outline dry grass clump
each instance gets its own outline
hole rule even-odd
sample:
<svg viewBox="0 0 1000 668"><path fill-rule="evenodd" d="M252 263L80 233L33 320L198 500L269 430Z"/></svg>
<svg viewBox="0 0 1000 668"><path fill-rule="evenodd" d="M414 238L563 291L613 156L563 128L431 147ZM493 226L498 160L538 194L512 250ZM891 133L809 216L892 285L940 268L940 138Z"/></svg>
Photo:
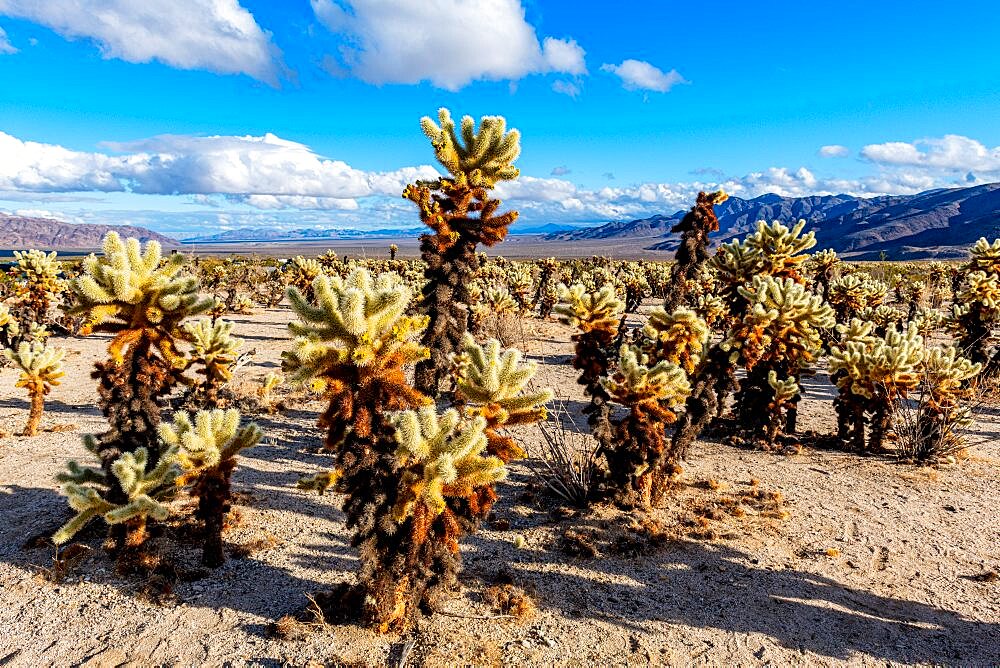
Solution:
<svg viewBox="0 0 1000 668"><path fill-rule="evenodd" d="M518 623L523 623L534 617L537 612L537 608L531 597L521 588L511 584L500 584L488 587L482 594L484 600L496 613L513 617Z"/></svg>

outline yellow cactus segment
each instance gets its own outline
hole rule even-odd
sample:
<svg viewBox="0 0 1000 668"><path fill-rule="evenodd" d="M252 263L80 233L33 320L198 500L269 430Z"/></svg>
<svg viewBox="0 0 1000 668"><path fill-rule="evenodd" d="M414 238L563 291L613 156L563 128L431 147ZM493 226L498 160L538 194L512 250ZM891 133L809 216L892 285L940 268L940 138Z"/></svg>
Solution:
<svg viewBox="0 0 1000 668"><path fill-rule="evenodd" d="M303 382L322 377L333 368L347 363L358 366L381 365L390 359L401 365L424 359L428 350L414 341L426 326L427 316L409 316L404 314L413 295L395 274L381 274L375 280L367 270L359 268L354 270L347 278L320 276L312 283L317 304L310 304L296 288L289 288L289 300L300 321L290 323L289 328L296 337L293 350L283 353L283 368L294 381Z"/></svg>
<svg viewBox="0 0 1000 668"><path fill-rule="evenodd" d="M486 429L487 420L479 415L467 420L455 409L449 409L439 415L435 406L427 406L416 410L401 411L390 416L398 446L396 456L405 470L403 474L403 492L393 511L396 521L401 522L413 514L416 504L423 503L433 516L442 513L447 506L446 497L467 497L477 489L498 482L506 477L507 471L502 459L483 455L487 445Z"/></svg>
<svg viewBox="0 0 1000 668"><path fill-rule="evenodd" d="M36 385L43 386L58 386L65 374L62 370L62 362L66 353L65 349L49 347L40 341L34 343L22 342L16 351L10 349L4 350L5 357L15 363L21 370L21 375L16 385L18 387L30 388ZM47 387L43 393L49 393Z"/></svg>
<svg viewBox="0 0 1000 668"><path fill-rule="evenodd" d="M235 362L238 349L242 346L243 341L232 336L234 323L219 319L213 323L209 318L184 324L184 328L191 346L191 357L193 361L212 369L213 374L218 373L222 379L226 380L230 378L230 366Z"/></svg>
<svg viewBox="0 0 1000 668"><path fill-rule="evenodd" d="M705 321L693 311L682 308L668 314L663 308L657 308L651 314L642 331L644 338L641 350L652 360L669 362L681 366L687 373L691 373L700 362L700 357L708 340L709 328Z"/></svg>
<svg viewBox="0 0 1000 668"><path fill-rule="evenodd" d="M865 274L848 274L830 282L827 298L842 314L853 313L867 307L876 307L883 302L889 291L888 285Z"/></svg>
<svg viewBox="0 0 1000 668"><path fill-rule="evenodd" d="M308 491L315 491L322 495L328 490L335 487L342 477L343 473L339 468L311 475L302 476L295 485L300 489Z"/></svg>
<svg viewBox="0 0 1000 668"><path fill-rule="evenodd" d="M108 348L114 359L121 360L126 347L145 338L157 348L167 361L176 366L183 366L185 362L175 349L173 338L180 336L179 323L186 317L209 310L212 301L199 295L197 278L178 276L185 263L183 255L175 254L163 261L160 245L155 241L148 242L144 251L137 239L122 240L117 233L111 232L104 238L102 258L92 254L83 261L83 275L70 284L78 303L69 312L89 316L83 332L102 331L117 334Z"/></svg>
<svg viewBox="0 0 1000 668"><path fill-rule="evenodd" d="M457 182L476 187L492 188L497 182L516 179L520 171L512 165L520 153L520 133L516 130L506 130L506 120L501 116L485 116L481 118L477 133L473 117L466 116L461 119L460 138L456 132L456 127L448 109L440 108L438 114L438 123L429 117L423 117L420 122L423 132L431 141L436 157L441 164Z"/></svg>
<svg viewBox="0 0 1000 668"><path fill-rule="evenodd" d="M491 421L491 427L509 423L516 424L544 419L546 412L543 404L552 399L554 393L548 388L535 392L526 391L527 385L537 372L537 364L533 362L523 362L523 354L517 349L502 349L498 340L491 340L484 346L479 346L472 335L466 334L463 340L463 358L456 389L461 400L473 405L479 410L497 416Z"/></svg>
<svg viewBox="0 0 1000 668"><path fill-rule="evenodd" d="M640 350L633 346L622 346L618 368L612 376L602 379L602 383L612 399L621 404L630 407L655 404L665 407L679 406L690 395L691 389L687 376L679 366L662 360L651 366L648 359Z"/></svg>
<svg viewBox="0 0 1000 668"><path fill-rule="evenodd" d="M762 264L761 271L774 276L791 276L798 266L808 258L807 251L816 245L815 232L802 233L807 221L799 220L791 229L777 221L770 224L759 220L756 232L747 236L744 243L749 250L757 254Z"/></svg>
<svg viewBox="0 0 1000 668"><path fill-rule="evenodd" d="M976 271L981 271L988 274L995 274L1000 275L1000 239L995 239L991 245L985 237L981 237L970 250L970 260L968 264L969 268Z"/></svg>
<svg viewBox="0 0 1000 668"><path fill-rule="evenodd" d="M599 290L589 291L584 285L577 283L570 287L560 284L558 288L560 303L553 308L553 313L564 323L575 327L584 332L597 330L606 331L616 331L626 305L619 299L613 285L606 282Z"/></svg>
<svg viewBox="0 0 1000 668"><path fill-rule="evenodd" d="M42 251L32 249L27 251L14 251L14 256L17 263L18 269L25 281L27 290L55 294L59 293L63 288L63 282L59 277L62 270L62 264L57 259L57 253L53 251L47 254Z"/></svg>
<svg viewBox="0 0 1000 668"><path fill-rule="evenodd" d="M262 437L262 432L256 424L241 426L241 416L239 410L222 410L200 411L195 414L193 423L188 413L180 412L175 414L172 423L164 423L159 426L158 432L164 443L177 450L177 462L186 471L215 467L224 461L233 457L242 450L256 445Z"/></svg>
<svg viewBox="0 0 1000 668"><path fill-rule="evenodd" d="M938 411L959 406L960 400L969 396L973 390L966 382L980 373L983 365L971 361L961 356L958 349L952 345L947 347L933 347L926 349L922 362L922 379L926 384L929 396L929 403L931 410Z"/></svg>
<svg viewBox="0 0 1000 668"><path fill-rule="evenodd" d="M794 398L799 394L800 388L797 382L794 378L790 378L783 380L778 380L776 371L771 370L768 375L768 383L774 392L774 397L773 401L776 406L784 406L791 403Z"/></svg>

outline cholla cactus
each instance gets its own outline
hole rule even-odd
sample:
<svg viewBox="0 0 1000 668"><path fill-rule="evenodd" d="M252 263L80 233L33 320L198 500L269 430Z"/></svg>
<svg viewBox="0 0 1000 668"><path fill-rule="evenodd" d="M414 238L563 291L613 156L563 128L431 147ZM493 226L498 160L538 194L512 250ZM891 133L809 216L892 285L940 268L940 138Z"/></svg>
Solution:
<svg viewBox="0 0 1000 668"><path fill-rule="evenodd" d="M558 301L558 286L560 282L560 273L561 263L556 259L552 257L537 261L539 272L537 287L534 300L539 306L539 316L543 319L547 319L551 314L553 308Z"/></svg>
<svg viewBox="0 0 1000 668"><path fill-rule="evenodd" d="M834 308L839 322L846 322L851 314L867 307L875 307L881 304L889 291L889 286L864 274L848 274L831 281L826 294L826 298Z"/></svg>
<svg viewBox="0 0 1000 668"><path fill-rule="evenodd" d="M449 177L408 185L402 195L419 206L421 219L434 233L421 235L421 253L426 265L421 310L431 319L422 341L431 351L431 356L416 367L415 386L426 394L436 395L448 374L449 360L459 349L468 324L473 303L469 291L480 265L480 259L476 252L476 245L493 246L501 242L518 214L514 211L498 214L500 200L491 198L489 191L500 181L515 179L519 173L513 163L520 153L520 134L515 130L508 131L503 117L482 117L478 133L472 117L463 117L461 127L461 139L455 134L455 126L446 108L439 111L440 127L427 117L421 120L422 129L430 139L437 158L449 173Z"/></svg>
<svg viewBox="0 0 1000 668"><path fill-rule="evenodd" d="M399 248L397 244L390 244L389 246L390 260L392 261L396 260L396 258Z"/></svg>
<svg viewBox="0 0 1000 668"><path fill-rule="evenodd" d="M874 335L875 324L855 319L847 327L842 326L843 342L832 347L830 358L831 379L841 391L834 404L838 414L838 435L841 440L859 450L882 451L887 433L891 427L892 412L896 401L918 386L925 352L922 338L914 325L902 331L890 324L883 337ZM871 430L866 444L865 423L871 423Z"/></svg>
<svg viewBox="0 0 1000 668"><path fill-rule="evenodd" d="M29 324L34 323L43 325L49 322L48 313L52 304L64 290L65 282L61 279L62 267L54 251L47 254L38 250L29 250L24 252L14 251L16 266L11 271L12 276L18 281L16 299L18 303L18 316L22 331L27 333Z"/></svg>
<svg viewBox="0 0 1000 668"><path fill-rule="evenodd" d="M306 295L307 299L313 299L314 295L311 293L313 282L320 276L324 274L324 269L318 260L301 256L297 256L292 259L287 271L287 277L289 284L297 289Z"/></svg>
<svg viewBox="0 0 1000 668"><path fill-rule="evenodd" d="M499 434L496 430L537 422L546 418L547 412L544 404L552 399L554 393L548 388L533 392L526 387L537 372L537 363L522 361L522 353L516 349L502 349L499 341L491 340L484 346L478 345L473 337L467 334L464 340L459 372L456 385L456 400L468 414L485 418L489 453L505 462L525 457L524 451L511 437Z"/></svg>
<svg viewBox="0 0 1000 668"><path fill-rule="evenodd" d="M806 221L801 219L791 229L777 221L770 224L760 221L756 232L747 236L743 244L759 257L760 271L769 275L781 278L790 278L800 283L804 280L799 271L800 265L809 257L804 253L816 245L814 232L802 234Z"/></svg>
<svg viewBox="0 0 1000 668"><path fill-rule="evenodd" d="M77 514L54 534L52 540L57 546L67 542L92 519L101 516L111 527L129 525L129 530L121 533L128 536L129 548L139 548L147 541L146 525L149 518L160 520L168 518L169 511L163 502L171 498L176 490L175 481L177 477L176 449L168 449L156 455L157 461L154 466L147 448L141 447L133 452L125 452L113 460L108 472L84 467L71 460L68 465L68 472L57 476L57 481L63 483L61 491ZM84 439L85 447L96 454L100 454L99 443L91 436ZM119 567L124 569L135 564L119 559ZM113 489L121 490L121 495L114 493Z"/></svg>
<svg viewBox="0 0 1000 668"><path fill-rule="evenodd" d="M375 279L364 269L357 268L347 278L320 276L313 285L317 303L308 303L296 289L289 289L289 301L300 320L289 325L296 337L293 350L283 354L283 369L295 382L316 381L324 388L329 404L319 420L320 427L327 430L325 448L335 453L335 471L324 476L326 485L307 480L305 485L324 489L335 481L346 495L344 506L348 527L354 531L353 544L360 547L361 567L355 592L364 602L364 621L381 629L408 622L432 572L412 557L421 547L413 541L412 517L400 527L391 517L402 492L402 464L398 456L389 413L426 406L430 400L407 383L406 367L426 356L428 351L416 341L427 322L426 316L406 316L412 294L394 274L384 274ZM418 600L399 601L394 594L399 584L418 595Z"/></svg>
<svg viewBox="0 0 1000 668"><path fill-rule="evenodd" d="M776 434L779 416L769 410L774 398L774 388L767 382L771 371L775 371L779 380L797 379L802 370L815 360L822 346L822 330L835 326L833 311L822 299L791 278L779 279L769 276L757 276L750 287L740 287L740 294L749 306L746 315L733 326L721 348L730 351L730 360L745 367L748 375L736 397L740 423L758 437ZM792 400L785 431L794 433L795 404L798 400Z"/></svg>
<svg viewBox="0 0 1000 668"><path fill-rule="evenodd" d="M54 386L58 386L65 374L62 370L62 362L65 356L65 350L46 346L44 342L37 341L33 343L22 342L16 351L9 349L4 350L4 355L21 369L21 374L15 386L27 389L30 399L30 407L29 418L21 435L30 437L36 435L44 410L44 399Z"/></svg>
<svg viewBox="0 0 1000 668"><path fill-rule="evenodd" d="M8 305L0 303L0 347L5 349L13 347L21 329L18 321L11 312Z"/></svg>
<svg viewBox="0 0 1000 668"><path fill-rule="evenodd" d="M810 257L809 262L813 269L813 281L816 287L817 293L824 296L828 295L830 282L834 279L837 271L840 260L835 251L831 249L824 249L815 253Z"/></svg>
<svg viewBox="0 0 1000 668"><path fill-rule="evenodd" d="M974 271L966 276L964 282L957 293L948 324L949 329L957 336L958 342L967 357L975 363L983 364L987 374L993 374L997 364L990 360L989 349L994 337L994 329L1000 318L1000 275Z"/></svg>
<svg viewBox="0 0 1000 668"><path fill-rule="evenodd" d="M692 373L700 362L700 357L708 342L709 330L706 322L693 311L682 308L669 313L663 308L657 308L651 314L642 331L643 338L642 351L650 360L670 362L679 366L687 373Z"/></svg>
<svg viewBox="0 0 1000 668"><path fill-rule="evenodd" d="M970 250L970 258L967 267L973 271L981 271L987 274L993 274L1000 275L1000 239L995 239L991 245L985 237L981 237Z"/></svg>
<svg viewBox="0 0 1000 668"><path fill-rule="evenodd" d="M785 417L788 410L794 410L800 394L800 387L796 379L790 378L783 380L778 379L776 371L772 370L768 373L767 381L772 391L772 400L768 407L769 412L774 418L768 427L767 440L773 443L777 438L779 427Z"/></svg>
<svg viewBox="0 0 1000 668"><path fill-rule="evenodd" d="M632 313L637 311L642 301L650 292L650 286L646 278L644 269L640 263L634 262L628 262L621 266L616 275L617 282L621 285L625 303L625 312Z"/></svg>
<svg viewBox="0 0 1000 668"><path fill-rule="evenodd" d="M222 538L224 520L230 509L231 491L230 479L236 464L236 457L239 452L255 445L260 441L263 432L254 424L240 426L241 416L238 410L198 411L193 421L188 414L181 412L174 415L172 424L160 424L159 434L165 444L177 451L177 461L185 472L181 482L192 482L192 493L199 501L196 516L204 523L205 533L202 561L205 566L215 568L225 561Z"/></svg>
<svg viewBox="0 0 1000 668"><path fill-rule="evenodd" d="M233 323L223 320L212 321L205 319L185 324L184 328L191 345L190 359L193 364L201 366L196 372L204 376L204 380L192 387L185 403L192 407L201 406L210 409L218 408L220 403L220 389L232 379L232 368L236 361L238 349L242 346L243 341L232 336Z"/></svg>
<svg viewBox="0 0 1000 668"><path fill-rule="evenodd" d="M675 256L675 263L671 270L670 279L670 287L663 306L670 313L688 302L688 291L690 282L696 280L699 274L708 261L709 233L719 230L719 223L713 207L726 201L729 197L723 190L707 194L703 192L698 193L695 206L671 229L671 233L680 233L681 241Z"/></svg>
<svg viewBox="0 0 1000 668"><path fill-rule="evenodd" d="M882 304L877 306L868 306L859 310L856 315L861 320L874 323L875 327L875 332L880 335L884 334L888 329L890 325L901 325L906 318L906 314L893 307Z"/></svg>
<svg viewBox="0 0 1000 668"><path fill-rule="evenodd" d="M274 390L284 382L284 376L279 373L270 372L265 375L257 389L257 396L266 411L271 412L275 410Z"/></svg>
<svg viewBox="0 0 1000 668"><path fill-rule="evenodd" d="M601 382L601 377L608 373L613 345L617 336L625 304L619 299L612 285L604 284L598 291L588 292L582 284L575 284L569 288L560 284L560 303L554 307L553 312L563 323L573 326L580 331L571 337L575 342L575 356L572 365L581 372L578 382L582 385L590 399L590 405L584 409L588 416L588 424L598 442L607 443L611 437L609 418L608 396Z"/></svg>
<svg viewBox="0 0 1000 668"><path fill-rule="evenodd" d="M945 317L941 312L935 309L924 307L919 307L916 311L911 320L917 328L919 334L926 339L930 338L945 322Z"/></svg>
<svg viewBox="0 0 1000 668"><path fill-rule="evenodd" d="M628 408L629 414L616 424L613 445L603 447L602 452L607 462L610 480L624 498L636 498L645 507L650 507L654 488L678 471L676 460L670 450L665 427L678 419L674 409L683 403L691 389L683 369L672 363L661 361L653 365L635 346L622 346L617 370L601 382L612 400Z"/></svg>
<svg viewBox="0 0 1000 668"><path fill-rule="evenodd" d="M144 252L137 239L123 241L116 233L109 233L103 242L104 257L90 255L83 263L84 273L72 282L71 289L77 300L72 312L86 315L88 319L83 332L98 331L114 335L108 347L110 360L97 363L94 375L99 379L99 404L109 423L109 430L94 441L108 485L103 499L117 507L127 503L129 491L121 486L113 468L123 455L143 450L149 471L158 470L162 453L156 430L160 420L160 402L183 378L181 373L189 363L178 350L178 343L187 338L182 321L208 309L212 300L199 296L199 284L197 278L178 276L185 262L182 255L174 254L164 261L159 244L154 241L148 243ZM145 518L136 516L136 522L114 523L112 534L122 561L132 558L124 552L141 547L145 537Z"/></svg>

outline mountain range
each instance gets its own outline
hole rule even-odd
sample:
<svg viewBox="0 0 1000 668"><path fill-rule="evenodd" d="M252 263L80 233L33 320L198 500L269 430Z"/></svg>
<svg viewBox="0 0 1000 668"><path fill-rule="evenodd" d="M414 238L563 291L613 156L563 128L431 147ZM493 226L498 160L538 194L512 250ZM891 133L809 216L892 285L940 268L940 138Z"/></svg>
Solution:
<svg viewBox="0 0 1000 668"><path fill-rule="evenodd" d="M800 219L807 220L807 229L816 233L819 248L831 248L849 259L876 259L883 254L890 259L917 259L933 257L964 257L969 246L982 236L992 239L1000 236L1000 182L964 188L938 189L913 195L861 198L848 195L811 196L794 198L768 194L751 199L732 197L716 207L721 229L713 237L717 243L752 232L759 220L778 221L790 224ZM647 250L674 251L679 239L669 231L687 212L683 210L669 215L661 215L625 222L613 222L596 227L547 235L548 240L568 242L585 239L625 240L644 243Z"/></svg>
<svg viewBox="0 0 1000 668"><path fill-rule="evenodd" d="M382 238L416 237L426 231L426 227L412 227L403 229L385 229L371 230L310 228L291 230L285 230L262 228L240 228L209 235L194 236L183 240L184 244L207 243L271 242L339 240ZM511 230L511 234L528 235L537 235L558 233L577 229L579 226L554 223L548 223L532 226L516 226Z"/></svg>
<svg viewBox="0 0 1000 668"><path fill-rule="evenodd" d="M103 238L109 231L116 231L124 237L135 237L143 241L156 240L166 247L176 247L180 245L176 240L141 227L122 225L109 225L68 223L47 218L29 217L0 213L0 247L7 249L26 249L31 248L65 250L93 250L101 247Z"/></svg>

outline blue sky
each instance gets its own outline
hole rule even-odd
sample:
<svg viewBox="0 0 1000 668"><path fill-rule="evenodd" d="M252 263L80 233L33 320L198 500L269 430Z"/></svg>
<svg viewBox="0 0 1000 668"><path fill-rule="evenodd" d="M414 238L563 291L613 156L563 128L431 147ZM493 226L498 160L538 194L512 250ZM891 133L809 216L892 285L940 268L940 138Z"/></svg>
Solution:
<svg viewBox="0 0 1000 668"><path fill-rule="evenodd" d="M990 2L944 5L919 2L755 3L620 2L616 3L510 0L149 0L142 1L0 0L0 210L53 216L72 221L140 224L179 236L228 227L410 227L417 221L411 207L397 196L405 181L433 173L432 154L417 119L447 105L455 114L502 114L523 133L520 181L502 186L501 195L531 224L550 222L595 223L687 208L698 189L722 186L735 194L910 193L937 187L1000 181L1000 61L996 53L1000 14Z"/></svg>

